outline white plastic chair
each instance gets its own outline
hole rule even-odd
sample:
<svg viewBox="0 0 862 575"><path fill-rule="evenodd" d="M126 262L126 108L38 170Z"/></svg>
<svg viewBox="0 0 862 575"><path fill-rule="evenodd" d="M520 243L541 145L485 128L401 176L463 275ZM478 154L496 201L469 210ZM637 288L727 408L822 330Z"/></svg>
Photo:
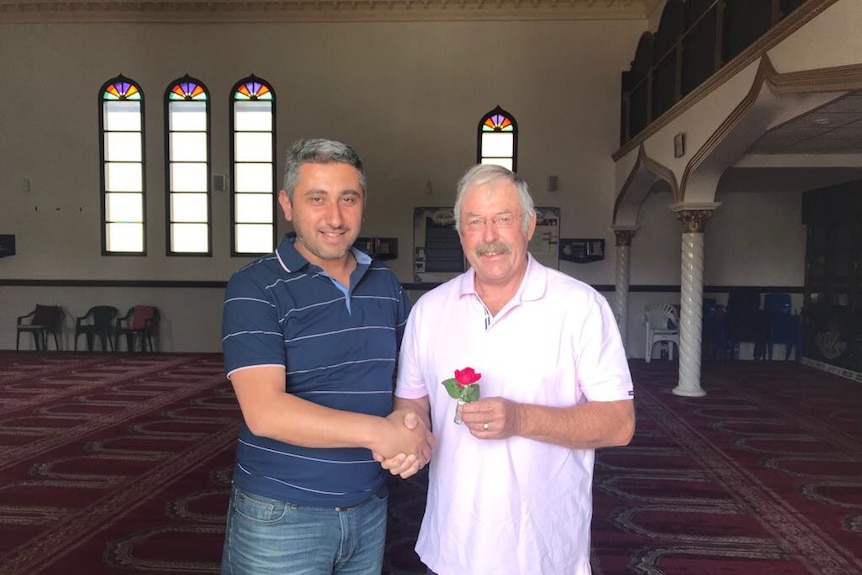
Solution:
<svg viewBox="0 0 862 575"><path fill-rule="evenodd" d="M643 320L646 330L646 342L645 359L648 364L651 360L652 351L655 344L661 342L670 342L668 354L668 359L673 360L673 345L679 346L679 320L675 308L668 304L653 304L645 307Z"/></svg>

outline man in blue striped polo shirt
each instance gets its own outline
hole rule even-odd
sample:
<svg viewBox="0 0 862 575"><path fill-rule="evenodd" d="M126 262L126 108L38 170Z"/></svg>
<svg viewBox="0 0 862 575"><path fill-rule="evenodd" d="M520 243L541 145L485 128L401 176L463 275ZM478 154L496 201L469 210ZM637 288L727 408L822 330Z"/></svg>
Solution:
<svg viewBox="0 0 862 575"><path fill-rule="evenodd" d="M364 165L351 147L330 140L297 141L289 154L279 204L296 231L285 236L275 252L240 269L228 282L223 313L223 346L226 369L242 411L221 573L239 575L282 573L313 575L347 574L380 575L386 528L386 473L371 453L391 457L407 453L418 469L429 460L433 437L415 414L403 411L392 413L395 362L410 305L398 280L386 266L352 247L360 231L366 196Z"/></svg>

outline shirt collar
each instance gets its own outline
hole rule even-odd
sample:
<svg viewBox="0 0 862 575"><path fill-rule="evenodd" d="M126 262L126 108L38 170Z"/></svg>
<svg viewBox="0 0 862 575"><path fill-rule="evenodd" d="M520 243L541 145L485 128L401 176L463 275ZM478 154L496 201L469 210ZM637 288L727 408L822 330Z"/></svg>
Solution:
<svg viewBox="0 0 862 575"><path fill-rule="evenodd" d="M297 250L294 244L296 239L296 232L291 232L284 235L275 253L283 269L291 274L300 271L306 266L311 266L310 262ZM352 252L356 259L358 268L370 266L372 260L370 256L355 248L351 248Z"/></svg>

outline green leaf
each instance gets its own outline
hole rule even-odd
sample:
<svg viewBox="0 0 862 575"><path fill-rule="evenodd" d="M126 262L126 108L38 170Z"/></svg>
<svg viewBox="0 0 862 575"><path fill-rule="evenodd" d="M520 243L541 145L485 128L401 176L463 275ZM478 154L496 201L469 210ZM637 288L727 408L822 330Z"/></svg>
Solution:
<svg viewBox="0 0 862 575"><path fill-rule="evenodd" d="M479 385L474 383L464 387L462 390L461 397L462 401L469 403L476 401L480 398L480 390Z"/></svg>
<svg viewBox="0 0 862 575"><path fill-rule="evenodd" d="M447 393L453 398L458 399L461 395L461 390L458 386L456 379L452 378L443 381L442 383L446 389Z"/></svg>

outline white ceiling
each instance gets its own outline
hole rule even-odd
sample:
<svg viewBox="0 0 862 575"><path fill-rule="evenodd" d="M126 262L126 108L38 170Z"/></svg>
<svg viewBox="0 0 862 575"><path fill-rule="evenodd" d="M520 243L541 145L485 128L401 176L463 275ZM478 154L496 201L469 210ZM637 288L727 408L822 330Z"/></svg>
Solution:
<svg viewBox="0 0 862 575"><path fill-rule="evenodd" d="M793 167L771 168L738 168L734 167L725 171L720 180L718 188L720 193L753 192L762 193L785 192L800 192L827 187L851 181L862 179L862 168L803 168Z"/></svg>
<svg viewBox="0 0 862 575"><path fill-rule="evenodd" d="M827 104L795 118L769 130L761 136L748 152L755 154L862 154L862 92L851 92Z"/></svg>
<svg viewBox="0 0 862 575"><path fill-rule="evenodd" d="M851 92L782 123L766 131L745 153L735 166L725 171L720 180L719 189L722 193L731 192L798 192L823 188L842 183L862 179L862 92Z"/></svg>

